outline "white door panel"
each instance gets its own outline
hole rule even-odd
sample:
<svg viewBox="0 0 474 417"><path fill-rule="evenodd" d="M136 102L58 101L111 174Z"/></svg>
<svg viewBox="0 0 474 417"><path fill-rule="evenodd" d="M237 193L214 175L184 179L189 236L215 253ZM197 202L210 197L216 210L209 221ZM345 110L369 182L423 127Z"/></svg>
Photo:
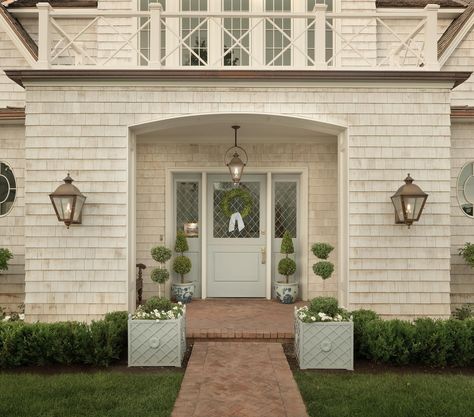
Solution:
<svg viewBox="0 0 474 417"><path fill-rule="evenodd" d="M222 211L221 202L225 192L233 187L228 175L208 175L208 275L207 280L209 297L265 297L265 286L266 266L265 262L266 246L265 228L266 222L266 177L262 175L246 175L240 186L246 189L253 197L253 210L247 217L243 219L245 226L243 230L229 232L229 218ZM242 205L236 200L236 206L231 208L237 212L241 211Z"/></svg>

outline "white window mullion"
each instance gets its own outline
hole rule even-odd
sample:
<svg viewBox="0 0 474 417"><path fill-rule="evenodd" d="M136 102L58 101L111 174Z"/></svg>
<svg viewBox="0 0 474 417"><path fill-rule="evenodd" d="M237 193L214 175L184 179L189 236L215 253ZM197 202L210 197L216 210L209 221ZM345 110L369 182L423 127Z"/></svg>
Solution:
<svg viewBox="0 0 474 417"><path fill-rule="evenodd" d="M222 23L222 19L218 19L214 18L209 21L208 26L208 65L222 67L224 62L219 58L222 54L222 36L223 36L221 28ZM208 0L208 9L210 13L215 13L221 12L222 8L222 0Z"/></svg>
<svg viewBox="0 0 474 417"><path fill-rule="evenodd" d="M174 34L181 34L180 22L179 18L166 18L167 27L166 28L166 49L165 57L169 52L174 51L166 58L166 67L173 68L178 68L180 65L180 47L173 51L176 47L179 41ZM180 12L180 2L176 1L169 1L167 5L166 11L171 12Z"/></svg>
<svg viewBox="0 0 474 417"><path fill-rule="evenodd" d="M307 50L306 43L307 35L303 34L296 40L291 48L293 60L293 66L297 68L307 67L307 56L302 52ZM300 19L293 19L292 26L292 39L304 32L307 26L307 22L306 19ZM306 5L304 1L295 1L297 2L292 2L293 12L298 13L306 13Z"/></svg>
<svg viewBox="0 0 474 417"><path fill-rule="evenodd" d="M250 64L253 68L265 66L265 21L258 21L262 19L256 18L258 19L251 19L250 23L250 27L257 25L251 34L250 44L251 46L251 51ZM264 0L256 0L252 1L250 6L252 12L258 13L262 13L264 10Z"/></svg>

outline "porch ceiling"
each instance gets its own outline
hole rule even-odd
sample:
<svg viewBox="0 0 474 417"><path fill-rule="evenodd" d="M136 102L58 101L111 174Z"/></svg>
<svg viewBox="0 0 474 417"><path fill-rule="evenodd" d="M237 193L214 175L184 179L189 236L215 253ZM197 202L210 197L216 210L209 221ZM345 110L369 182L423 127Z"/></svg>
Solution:
<svg viewBox="0 0 474 417"><path fill-rule="evenodd" d="M233 138L232 124L241 126L239 133L239 143L277 143L300 142L310 142L318 138L325 138L336 135L338 130L343 130L325 123L320 123L305 119L274 115L242 114L218 114L216 115L202 115L183 117L148 123L135 129L138 139L142 141L153 141L189 143L215 143L232 142Z"/></svg>

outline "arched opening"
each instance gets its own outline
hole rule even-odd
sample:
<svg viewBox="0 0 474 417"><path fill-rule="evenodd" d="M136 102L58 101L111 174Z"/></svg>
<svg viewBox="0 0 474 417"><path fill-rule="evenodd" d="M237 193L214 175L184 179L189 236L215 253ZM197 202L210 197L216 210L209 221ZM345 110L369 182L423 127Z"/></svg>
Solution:
<svg viewBox="0 0 474 417"><path fill-rule="evenodd" d="M194 266L188 278L196 283L196 297L243 297L274 298L272 282L281 278L276 267L280 258L280 247L283 231L290 230L296 251L297 272L294 277L299 283L299 297L306 299L319 295L337 295L342 305L347 305L347 161L346 130L342 124L327 120L317 121L306 118L272 114L220 113L182 116L144 123L130 127L130 209L129 224L130 250L130 305L134 307L134 290L135 264L139 262L149 266L145 272L144 297L158 293L158 286L149 279L150 272L155 266L149 255L150 248L159 244L172 248L177 231L192 223L196 228L188 234L189 254ZM233 144L234 135L231 125L240 125L239 142L249 154L249 162L244 172L242 183L253 199L253 215L244 219L244 228L236 233L222 212L222 202L230 183L230 176L224 162L225 150ZM312 265L316 260L310 250L312 244L320 241L332 243L336 248L331 260L336 266L336 274L325 282L313 274ZM163 290L169 295L169 282Z"/></svg>

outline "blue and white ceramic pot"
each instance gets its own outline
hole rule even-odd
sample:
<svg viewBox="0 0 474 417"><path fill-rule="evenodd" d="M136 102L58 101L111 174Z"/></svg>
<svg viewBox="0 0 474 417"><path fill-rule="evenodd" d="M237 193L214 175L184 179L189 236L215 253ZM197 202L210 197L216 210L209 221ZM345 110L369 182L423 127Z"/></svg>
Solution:
<svg viewBox="0 0 474 417"><path fill-rule="evenodd" d="M284 304L291 304L295 302L297 298L298 294L298 283L293 283L275 282L274 284L275 288L275 292L278 299Z"/></svg>
<svg viewBox="0 0 474 417"><path fill-rule="evenodd" d="M190 282L186 283L173 283L172 286L172 294L173 298L175 298L177 302L181 302L184 304L188 303L192 301L192 297L194 293L194 283L188 283Z"/></svg>

